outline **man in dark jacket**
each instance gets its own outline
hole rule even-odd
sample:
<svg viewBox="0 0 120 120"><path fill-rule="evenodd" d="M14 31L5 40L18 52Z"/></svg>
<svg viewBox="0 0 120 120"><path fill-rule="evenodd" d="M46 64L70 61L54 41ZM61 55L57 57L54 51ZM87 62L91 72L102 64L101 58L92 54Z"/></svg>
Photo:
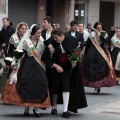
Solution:
<svg viewBox="0 0 120 120"><path fill-rule="evenodd" d="M3 25L2 30L0 32L0 37L1 45L2 49L6 51L7 49L10 37L15 33L15 32L14 28L9 25L9 19L8 18L4 18L2 19ZM5 56L6 54L6 53L5 51Z"/></svg>
<svg viewBox="0 0 120 120"><path fill-rule="evenodd" d="M48 16L44 18L43 21L43 28L44 30L42 32L42 36L46 42L50 37L51 39L51 33L53 29L53 21L51 17L49 16Z"/></svg>
<svg viewBox="0 0 120 120"><path fill-rule="evenodd" d="M75 20L74 20L70 22L70 28L71 30L66 33L72 36L77 40L75 41L79 44L78 45L80 44L83 45L84 43L83 34L77 31L78 27L78 22Z"/></svg>
<svg viewBox="0 0 120 120"><path fill-rule="evenodd" d="M53 39L52 44L55 52L51 54L48 48L49 47L46 47L41 59L49 68L51 68L52 90L52 95L53 99L52 102L53 104L51 114L56 115L57 115L57 104L58 96L62 91L62 95L64 108L62 117L66 118L70 117L70 113L67 111L69 110L73 112L77 112L77 109L82 108L87 106L87 104L84 89L82 82L80 70L78 73L80 73L76 75L77 72L76 72L72 70L71 72L72 66L76 70L78 64L77 63L71 64L67 57L67 56L72 54L74 48L75 49L77 46L77 42L76 44L75 38L69 35L64 34L64 31L60 28L54 28L52 32ZM72 72L73 74L73 75L71 74ZM80 63L79 66L80 68ZM74 74L74 78L73 76ZM78 77L79 75L79 79ZM73 79L75 80L72 80Z"/></svg>

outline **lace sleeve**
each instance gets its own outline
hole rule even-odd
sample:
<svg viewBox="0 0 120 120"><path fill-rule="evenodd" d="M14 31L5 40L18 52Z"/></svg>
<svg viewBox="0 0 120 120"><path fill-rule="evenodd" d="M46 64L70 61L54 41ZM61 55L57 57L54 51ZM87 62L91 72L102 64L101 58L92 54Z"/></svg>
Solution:
<svg viewBox="0 0 120 120"><path fill-rule="evenodd" d="M33 55L29 48L28 44L26 40L24 40L23 43L22 49L26 51L28 56L31 57L29 56L33 56Z"/></svg>
<svg viewBox="0 0 120 120"><path fill-rule="evenodd" d="M42 55L45 48L45 46L42 39L39 39L36 49L38 53L40 58L41 58Z"/></svg>
<svg viewBox="0 0 120 120"><path fill-rule="evenodd" d="M29 49L28 45L27 44L26 40L24 40L23 43L22 49L25 49L23 50L28 51Z"/></svg>
<svg viewBox="0 0 120 120"><path fill-rule="evenodd" d="M9 41L9 44L14 44L14 39L12 35Z"/></svg>

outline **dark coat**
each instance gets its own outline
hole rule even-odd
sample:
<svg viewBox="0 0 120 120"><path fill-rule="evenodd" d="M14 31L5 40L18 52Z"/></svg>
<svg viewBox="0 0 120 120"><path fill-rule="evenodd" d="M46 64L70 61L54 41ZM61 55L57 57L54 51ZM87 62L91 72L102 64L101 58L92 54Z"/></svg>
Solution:
<svg viewBox="0 0 120 120"><path fill-rule="evenodd" d="M14 28L9 25L5 30L3 27L0 33L1 35L0 34L0 38L2 45L4 42L7 46L8 45L10 37L15 33L15 30L13 29Z"/></svg>
<svg viewBox="0 0 120 120"><path fill-rule="evenodd" d="M43 30L42 32L42 36L45 41L46 39L46 30Z"/></svg>
<svg viewBox="0 0 120 120"><path fill-rule="evenodd" d="M77 112L77 109L82 108L87 106L87 104L85 94L84 87L82 81L81 73L80 68L80 64L78 61L77 65L72 71L71 77L70 92L69 105L68 110L73 112ZM55 42L54 42L53 46L55 49L55 51L52 56L52 59L50 59L51 54L50 53L48 48L46 47L43 53L41 60L48 66L52 69L51 67L52 67L54 63L58 64L59 66L61 52L60 51L59 44ZM65 35L65 39L63 40L62 45L65 50L67 54L67 55L71 55L71 54L73 51L77 46L76 42L74 37L67 35Z"/></svg>
<svg viewBox="0 0 120 120"><path fill-rule="evenodd" d="M50 60L50 57L51 55L47 47L46 48L43 54L42 58L44 63L51 68L52 67L54 63L59 64L60 60L61 53L60 48L60 47L59 43L56 43L53 39L50 41L55 49L55 51L53 55L52 56L52 60ZM70 36L66 35L64 41L63 39L62 45L65 50L68 56L69 55L73 52L73 48L74 50L77 46L76 41L75 43L75 38L74 38Z"/></svg>
<svg viewBox="0 0 120 120"><path fill-rule="evenodd" d="M108 49L111 54L111 38L114 36L115 32L116 31L110 31L108 34Z"/></svg>
<svg viewBox="0 0 120 120"><path fill-rule="evenodd" d="M45 41L46 39L46 30L43 30L42 32L42 36Z"/></svg>
<svg viewBox="0 0 120 120"><path fill-rule="evenodd" d="M79 42L81 42L83 45L84 43L84 41L83 34L77 31L76 32L76 36L75 34L77 44ZM66 34L71 35L71 31L67 32L66 33Z"/></svg>
<svg viewBox="0 0 120 120"><path fill-rule="evenodd" d="M46 30L43 30L42 32L42 36L44 40L44 45L47 46L50 44L53 38L51 34L51 36L47 41L46 38Z"/></svg>

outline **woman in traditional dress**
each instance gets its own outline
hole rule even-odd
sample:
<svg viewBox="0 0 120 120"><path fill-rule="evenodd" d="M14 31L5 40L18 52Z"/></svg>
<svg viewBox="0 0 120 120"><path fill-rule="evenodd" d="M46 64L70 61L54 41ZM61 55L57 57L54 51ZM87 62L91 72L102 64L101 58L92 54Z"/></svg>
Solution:
<svg viewBox="0 0 120 120"><path fill-rule="evenodd" d="M50 102L48 90L46 77L44 69L43 64L40 59L44 49L44 45L42 40L40 39L41 33L41 27L38 25L32 25L31 27L26 33L19 44L20 45L16 48L19 49L23 48L24 53L23 57L19 60L20 64L20 66L18 69L17 78L17 82L11 79L8 79L8 80L5 87L1 97L1 100L6 103L17 105L26 106L24 113L25 117L29 115L29 106L34 107L33 112L35 117L40 117L40 114L38 110L38 106L40 108L46 108L50 107ZM10 84L11 82L12 84L12 85ZM10 81L12 80L13 82Z"/></svg>
<svg viewBox="0 0 120 120"><path fill-rule="evenodd" d="M16 28L16 32L12 35L9 41L9 43L7 51L7 56L6 57L14 58L13 57L13 53L14 51L17 47L18 46L21 39L28 29L28 27L27 23L23 22L22 22L18 24ZM5 85L7 79L10 75L11 71L12 73L12 68L9 66L8 66L9 68L8 73L5 68L1 78L1 84L0 89L1 87L1 92L2 92Z"/></svg>
<svg viewBox="0 0 120 120"><path fill-rule="evenodd" d="M120 80L120 28L119 26L116 30L116 31L115 35L111 38L112 45L113 51L112 49L111 55L114 67L115 68L116 80Z"/></svg>
<svg viewBox="0 0 120 120"><path fill-rule="evenodd" d="M100 22L96 22L94 26L95 33L93 31L90 37L87 41L86 44L86 48L84 57L83 62L83 75L84 85L86 86L95 88L94 94L98 94L100 92L100 88L103 87L109 87L115 85L116 85L116 81L113 67L111 59L110 54L105 45L107 44L107 36L108 36L106 32L102 30L102 24Z"/></svg>
<svg viewBox="0 0 120 120"><path fill-rule="evenodd" d="M23 36L26 32L28 30L28 26L27 23L23 22L22 22L18 24L16 28L16 32L12 35L9 41L9 43L7 51L7 57L13 58L13 54L15 49L16 49L19 44L19 43L21 40ZM12 69L13 68L9 67L9 71L7 77L8 78L12 71Z"/></svg>
<svg viewBox="0 0 120 120"><path fill-rule="evenodd" d="M7 51L7 56L14 58L13 57L13 53L15 49L16 49L19 44L19 43L24 35L27 31L28 30L28 26L27 23L22 22L18 24L16 28L16 32L12 35L9 41L9 43Z"/></svg>

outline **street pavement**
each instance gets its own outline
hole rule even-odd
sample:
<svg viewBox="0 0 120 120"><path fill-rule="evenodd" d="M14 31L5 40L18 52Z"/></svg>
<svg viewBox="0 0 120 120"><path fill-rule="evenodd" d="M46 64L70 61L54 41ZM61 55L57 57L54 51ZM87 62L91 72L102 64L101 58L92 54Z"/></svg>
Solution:
<svg viewBox="0 0 120 120"><path fill-rule="evenodd" d="M77 114L72 113L72 116L68 119L73 120L120 120L120 85L117 85L113 87L105 87L101 89L101 93L98 95L94 95L93 93L94 89L92 88L85 87L86 97L87 97L88 107L83 109L80 109ZM29 117L25 117L23 114L24 110L24 107L20 106L8 105L1 102L0 103L0 120L34 120L38 119L45 120L62 120L66 118L62 118L62 112L63 106L61 105L58 106L58 115L56 116L51 115L50 113L51 109L50 108L46 110L41 110L40 108L41 116L40 118L35 118L33 115L33 108L30 108L30 115Z"/></svg>

